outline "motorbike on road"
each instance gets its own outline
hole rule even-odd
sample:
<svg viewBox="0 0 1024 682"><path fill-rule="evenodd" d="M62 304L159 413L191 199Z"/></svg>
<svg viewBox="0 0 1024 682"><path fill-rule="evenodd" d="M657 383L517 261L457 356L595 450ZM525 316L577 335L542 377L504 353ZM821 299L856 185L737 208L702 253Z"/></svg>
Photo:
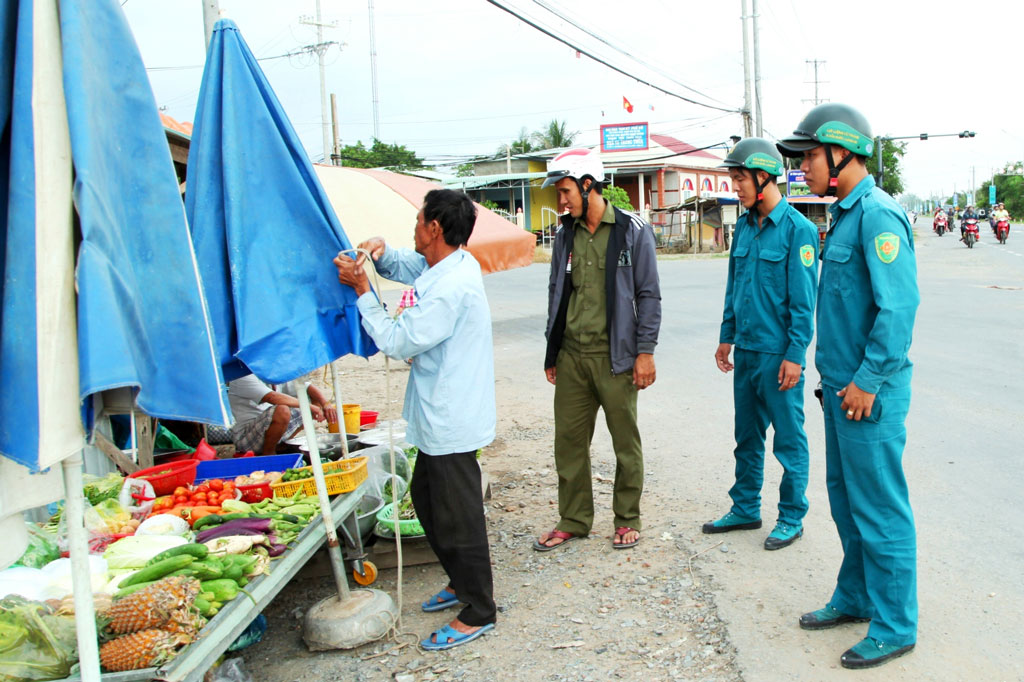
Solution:
<svg viewBox="0 0 1024 682"><path fill-rule="evenodd" d="M1008 237L1010 226L1008 220L999 220L996 224L996 235L1000 244L1005 244Z"/></svg>
<svg viewBox="0 0 1024 682"><path fill-rule="evenodd" d="M978 241L980 236L977 218L968 218L964 220L964 241L968 248L973 248L974 243Z"/></svg>
<svg viewBox="0 0 1024 682"><path fill-rule="evenodd" d="M933 220L933 230L941 237L948 229L948 220L945 213L937 213Z"/></svg>

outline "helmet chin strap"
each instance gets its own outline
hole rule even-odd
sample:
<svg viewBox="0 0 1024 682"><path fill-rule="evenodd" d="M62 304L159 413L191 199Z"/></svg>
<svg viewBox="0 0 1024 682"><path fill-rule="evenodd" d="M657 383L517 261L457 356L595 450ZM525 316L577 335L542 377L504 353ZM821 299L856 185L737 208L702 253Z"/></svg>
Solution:
<svg viewBox="0 0 1024 682"><path fill-rule="evenodd" d="M829 184L827 192L824 196L836 196L839 182L839 174L853 158L853 153L848 154L838 165L834 163L832 152L832 145L828 144L823 144L824 150L829 169Z"/></svg>
<svg viewBox="0 0 1024 682"><path fill-rule="evenodd" d="M764 200L764 190L771 181L771 175L767 176L764 182L758 183L757 174L756 176L757 171L753 169L747 168L745 170L749 173L752 180L757 189L756 198L751 208L756 208L759 203Z"/></svg>
<svg viewBox="0 0 1024 682"><path fill-rule="evenodd" d="M586 223L587 219L589 204L589 192L595 182L592 176L588 175L575 179L581 195L582 203L582 213L581 217L584 223ZM591 179L591 188L584 189L584 179Z"/></svg>

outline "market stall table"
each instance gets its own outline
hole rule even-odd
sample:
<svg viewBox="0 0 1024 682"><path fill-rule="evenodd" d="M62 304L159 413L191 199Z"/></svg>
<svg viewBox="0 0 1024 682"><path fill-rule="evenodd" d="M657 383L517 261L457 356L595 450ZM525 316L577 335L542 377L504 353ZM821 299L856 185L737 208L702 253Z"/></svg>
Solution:
<svg viewBox="0 0 1024 682"><path fill-rule="evenodd" d="M180 651L174 659L162 667L153 667L132 671L102 674L102 680L109 682L128 682L154 680L164 682L201 682L206 672L256 617L289 582L324 542L326 533L322 515L317 515L284 554L270 565L271 574L255 578L246 588L253 600L242 594L226 604L204 627L195 641ZM353 491L336 497L331 506L335 518L346 520L353 515L366 490L365 481ZM70 682L80 677L65 678Z"/></svg>

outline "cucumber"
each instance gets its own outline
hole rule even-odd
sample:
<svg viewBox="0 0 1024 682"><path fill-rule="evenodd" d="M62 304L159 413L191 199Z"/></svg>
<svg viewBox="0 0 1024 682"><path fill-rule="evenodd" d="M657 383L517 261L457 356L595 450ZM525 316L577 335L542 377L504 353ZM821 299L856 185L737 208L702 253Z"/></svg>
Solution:
<svg viewBox="0 0 1024 682"><path fill-rule="evenodd" d="M118 590L114 595L113 599L120 599L153 584L158 581L150 581L132 585Z"/></svg>
<svg viewBox="0 0 1024 682"><path fill-rule="evenodd" d="M192 527L193 531L198 531L207 526L220 525L224 520L220 514L209 514L202 517L195 522Z"/></svg>
<svg viewBox="0 0 1024 682"><path fill-rule="evenodd" d="M194 600L193 605L203 617L211 617L215 612L211 602L199 597Z"/></svg>
<svg viewBox="0 0 1024 682"><path fill-rule="evenodd" d="M168 558L183 555L189 555L196 559L203 559L208 555L209 550L205 545L198 543L189 543L170 548L158 554L148 561L146 565L151 566L156 564Z"/></svg>
<svg viewBox="0 0 1024 682"><path fill-rule="evenodd" d="M200 580L209 580L221 578L224 572L219 565L215 565L211 562L201 561L196 561L185 569L195 572L195 576Z"/></svg>
<svg viewBox="0 0 1024 682"><path fill-rule="evenodd" d="M152 565L147 566L141 570L127 577L118 584L119 588L127 587L138 583L155 581L166 576L172 572L184 568L195 561L197 558L189 554L180 554L165 559Z"/></svg>

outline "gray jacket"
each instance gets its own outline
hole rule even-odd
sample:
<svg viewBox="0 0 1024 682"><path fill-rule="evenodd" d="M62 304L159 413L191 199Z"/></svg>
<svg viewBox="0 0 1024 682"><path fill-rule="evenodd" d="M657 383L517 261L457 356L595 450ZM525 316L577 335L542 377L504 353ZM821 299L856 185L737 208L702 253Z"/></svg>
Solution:
<svg viewBox="0 0 1024 682"><path fill-rule="evenodd" d="M653 353L657 342L661 319L660 287L656 263L655 241L652 227L637 216L614 208L615 221L608 245L606 267L606 294L611 367L614 374L632 371L638 353ZM562 225L556 234L553 246L549 284L549 305L546 332L547 344L545 368L554 367L562 344L569 301L573 289L571 275L567 268L575 231L573 217L566 215L561 217Z"/></svg>

